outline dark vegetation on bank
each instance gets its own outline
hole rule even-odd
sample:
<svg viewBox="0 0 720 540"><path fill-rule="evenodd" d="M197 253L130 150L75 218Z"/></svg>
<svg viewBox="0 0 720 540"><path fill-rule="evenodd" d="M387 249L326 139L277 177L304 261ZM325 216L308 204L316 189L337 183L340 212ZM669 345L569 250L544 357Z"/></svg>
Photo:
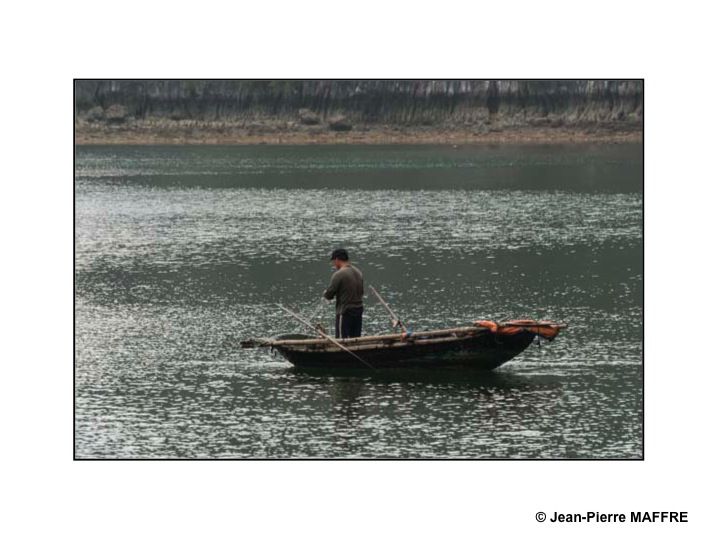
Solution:
<svg viewBox="0 0 720 540"><path fill-rule="evenodd" d="M455 142L490 141L503 142L640 141L642 136L643 102L643 82L639 80L377 80L247 81L225 80L79 80L75 82L75 133L77 143L210 143Z"/></svg>

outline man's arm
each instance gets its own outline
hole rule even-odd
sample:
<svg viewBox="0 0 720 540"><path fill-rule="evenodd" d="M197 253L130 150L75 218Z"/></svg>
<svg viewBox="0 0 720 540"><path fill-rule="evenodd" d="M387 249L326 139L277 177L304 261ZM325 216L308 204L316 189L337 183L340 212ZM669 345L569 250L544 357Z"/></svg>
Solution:
<svg viewBox="0 0 720 540"><path fill-rule="evenodd" d="M338 292L340 281L340 274L336 271L333 275L331 279L330 284L323 294L323 297L328 300L332 300Z"/></svg>

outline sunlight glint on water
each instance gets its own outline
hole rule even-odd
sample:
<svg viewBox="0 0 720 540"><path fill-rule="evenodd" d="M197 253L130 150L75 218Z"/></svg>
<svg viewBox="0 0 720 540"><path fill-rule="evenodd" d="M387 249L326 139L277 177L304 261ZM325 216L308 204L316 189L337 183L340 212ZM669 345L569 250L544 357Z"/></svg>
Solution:
<svg viewBox="0 0 720 540"><path fill-rule="evenodd" d="M82 457L365 457L638 458L642 452L642 166L640 146L525 147L79 147L76 155L76 456ZM367 277L415 329L439 328L480 318L541 317L570 322L570 329L549 346L534 346L492 375L391 374L353 377L301 373L263 351L237 349L235 339L300 330L272 305L281 301L309 315L317 311L319 297L331 275L327 253L338 244L347 247ZM365 333L388 331L385 311L370 299L366 300ZM325 308L323 323L331 327L332 308Z"/></svg>

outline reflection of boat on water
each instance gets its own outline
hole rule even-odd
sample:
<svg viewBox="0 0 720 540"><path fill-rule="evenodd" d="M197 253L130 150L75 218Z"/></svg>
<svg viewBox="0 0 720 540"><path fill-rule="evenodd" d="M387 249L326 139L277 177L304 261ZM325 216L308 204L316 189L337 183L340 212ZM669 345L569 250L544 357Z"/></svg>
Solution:
<svg viewBox="0 0 720 540"><path fill-rule="evenodd" d="M482 391L522 390L553 389L560 386L560 379L552 373L526 373L508 370L452 369L433 369L404 367L400 368L387 368L372 370L365 368L304 368L289 366L286 372L295 376L297 381L304 383L313 382L334 385L339 388L337 395L345 397L355 397L360 393L358 389L377 384L381 385L399 383L442 384L446 389L453 388L472 387Z"/></svg>
<svg viewBox="0 0 720 540"><path fill-rule="evenodd" d="M253 339L242 342L243 347L267 347L279 353L297 367L306 368L418 368L428 367L435 368L492 370L512 359L526 349L536 337L552 341L566 325L548 321L517 320L498 323L487 321L477 321L470 326L412 333L408 332L341 339L318 338L301 334L288 334L269 339Z"/></svg>

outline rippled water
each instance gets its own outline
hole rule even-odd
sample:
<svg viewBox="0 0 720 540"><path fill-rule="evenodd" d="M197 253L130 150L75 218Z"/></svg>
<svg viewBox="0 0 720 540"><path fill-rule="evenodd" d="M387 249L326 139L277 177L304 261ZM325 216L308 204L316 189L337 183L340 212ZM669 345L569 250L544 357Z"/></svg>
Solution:
<svg viewBox="0 0 720 540"><path fill-rule="evenodd" d="M423 146L359 147L78 147L76 163L76 457L293 457L636 458L642 456L642 151L639 145L575 146L439 147ZM236 340L301 330L273 305L280 301L308 315L319 314L330 328L333 310L317 301L331 274L327 254L337 244L347 247L369 283L375 285L415 330L461 324L478 318L539 317L567 321L571 327L550 345L530 349L492 374L376 373L304 373L260 350L239 350ZM366 301L365 332L388 331L387 316L370 298Z"/></svg>

